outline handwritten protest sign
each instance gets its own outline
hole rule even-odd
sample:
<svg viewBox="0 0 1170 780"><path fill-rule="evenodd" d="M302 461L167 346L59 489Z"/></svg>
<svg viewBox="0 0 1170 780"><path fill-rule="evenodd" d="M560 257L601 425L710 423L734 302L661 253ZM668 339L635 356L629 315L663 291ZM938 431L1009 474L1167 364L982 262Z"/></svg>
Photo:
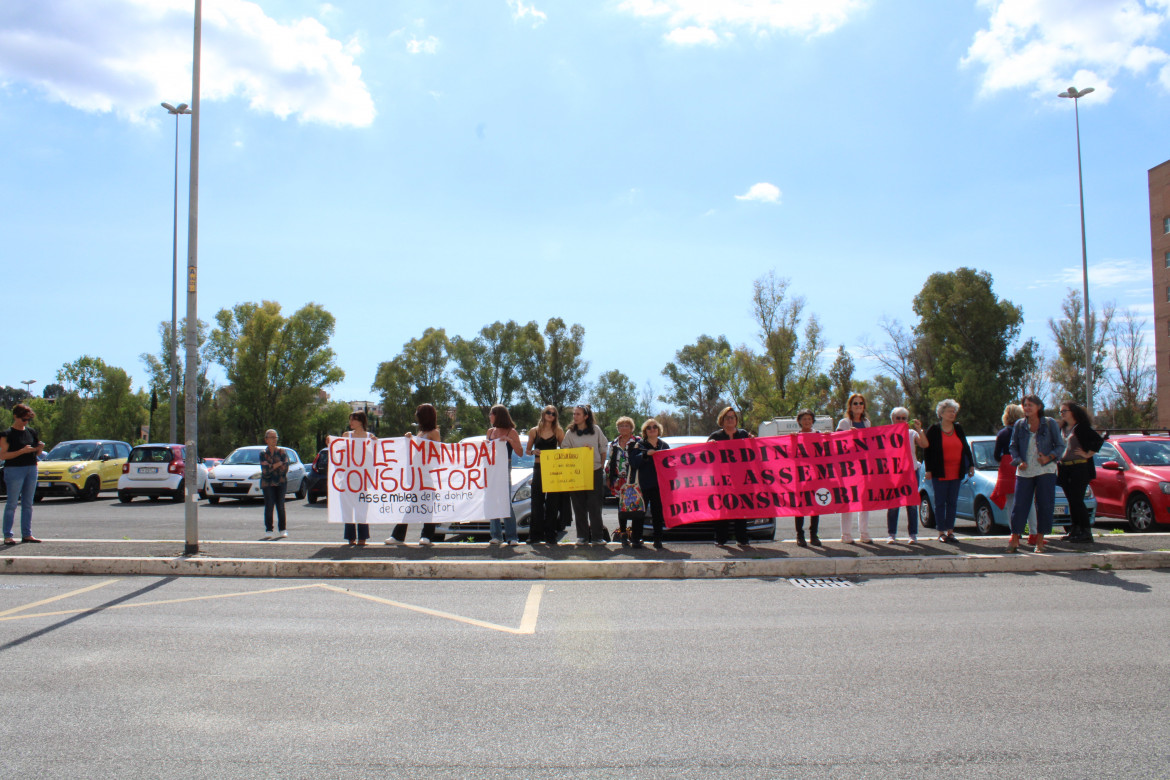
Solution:
<svg viewBox="0 0 1170 780"><path fill-rule="evenodd" d="M545 492L561 492L593 489L594 473L593 467L594 455L592 448L586 447L572 448L541 451L540 464L542 485Z"/></svg>
<svg viewBox="0 0 1170 780"><path fill-rule="evenodd" d="M654 457L667 527L702 521L827 514L912 505L918 501L916 470L906 425L899 424L831 433L814 433L712 442L668 450Z"/></svg>
<svg viewBox="0 0 1170 780"><path fill-rule="evenodd" d="M328 443L328 521L332 523L433 523L462 522L504 517L509 515L510 490L507 453L503 440L452 443L439 443L421 438L358 439L330 437Z"/></svg>

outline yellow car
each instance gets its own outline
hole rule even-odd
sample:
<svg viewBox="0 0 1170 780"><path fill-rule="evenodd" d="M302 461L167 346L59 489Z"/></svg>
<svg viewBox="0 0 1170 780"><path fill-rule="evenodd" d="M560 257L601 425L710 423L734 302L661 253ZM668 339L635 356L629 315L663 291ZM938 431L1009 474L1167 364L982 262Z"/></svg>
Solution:
<svg viewBox="0 0 1170 780"><path fill-rule="evenodd" d="M77 440L62 442L53 447L45 459L38 462L37 486L34 499L38 501L47 496L66 496L81 500L94 500L101 490L115 490L132 447L126 442L102 440Z"/></svg>

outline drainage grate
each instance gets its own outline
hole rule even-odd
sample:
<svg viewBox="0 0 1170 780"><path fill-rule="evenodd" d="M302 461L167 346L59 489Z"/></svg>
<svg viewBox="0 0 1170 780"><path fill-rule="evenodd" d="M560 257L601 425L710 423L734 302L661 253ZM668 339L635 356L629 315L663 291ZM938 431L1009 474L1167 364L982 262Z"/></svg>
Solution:
<svg viewBox="0 0 1170 780"><path fill-rule="evenodd" d="M839 577L831 577L829 578L789 578L788 582L796 587L803 588L836 588L853 587L854 583Z"/></svg>

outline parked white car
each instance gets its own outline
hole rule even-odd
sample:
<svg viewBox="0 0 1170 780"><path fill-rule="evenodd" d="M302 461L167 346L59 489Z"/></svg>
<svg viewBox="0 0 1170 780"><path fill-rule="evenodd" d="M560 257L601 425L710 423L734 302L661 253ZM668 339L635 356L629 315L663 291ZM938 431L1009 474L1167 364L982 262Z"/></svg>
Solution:
<svg viewBox="0 0 1170 780"><path fill-rule="evenodd" d="M260 484L261 471L260 455L265 445L236 448L222 463L209 470L206 491L208 503L217 504L221 498L260 499L263 495ZM305 479L306 469L296 452L289 447L282 447L289 459L286 487L288 493L294 493L297 499L304 499L307 487Z"/></svg>
<svg viewBox="0 0 1170 780"><path fill-rule="evenodd" d="M177 503L185 499L185 447L181 444L154 444L134 446L122 468L117 487L117 496L122 503L129 503L137 496L145 496L154 502L166 496ZM197 489L202 497L207 481L207 468L200 462L197 466Z"/></svg>

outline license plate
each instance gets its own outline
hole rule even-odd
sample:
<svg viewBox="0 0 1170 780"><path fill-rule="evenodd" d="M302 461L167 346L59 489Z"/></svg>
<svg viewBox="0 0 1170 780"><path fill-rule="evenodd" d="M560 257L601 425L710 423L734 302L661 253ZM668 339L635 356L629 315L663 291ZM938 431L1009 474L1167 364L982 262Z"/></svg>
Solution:
<svg viewBox="0 0 1170 780"><path fill-rule="evenodd" d="M1054 516L1067 516L1069 513L1067 507L1054 507Z"/></svg>
<svg viewBox="0 0 1170 780"><path fill-rule="evenodd" d="M43 481L37 481L37 487L43 488L47 488L51 487L52 483Z"/></svg>
<svg viewBox="0 0 1170 780"><path fill-rule="evenodd" d="M158 472L158 467L139 467L138 471L141 473L154 474Z"/></svg>

